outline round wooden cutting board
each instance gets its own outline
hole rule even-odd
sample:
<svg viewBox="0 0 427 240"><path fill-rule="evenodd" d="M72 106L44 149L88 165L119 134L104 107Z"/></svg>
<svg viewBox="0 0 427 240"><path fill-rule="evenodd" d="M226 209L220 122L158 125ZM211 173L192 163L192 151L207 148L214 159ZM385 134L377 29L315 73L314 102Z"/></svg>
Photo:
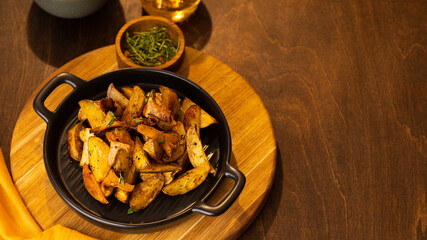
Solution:
<svg viewBox="0 0 427 240"><path fill-rule="evenodd" d="M232 156L229 162L243 172L246 177L246 184L242 192L234 204L224 213L217 217L210 217L195 213L171 227L155 232L140 234L123 234L100 228L85 221L72 211L61 199L52 186L47 176L43 160L43 142L46 124L33 110L32 105L35 96L41 88L45 84L55 75L62 72L68 72L87 80L104 73L117 69L114 46L108 46L87 53L71 61L60 68L42 83L27 102L18 120L13 133L10 156L12 176L16 186L30 212L42 229L46 229L56 224L60 224L90 236L103 239L235 239L247 228L258 214L266 200L273 181L276 162L276 144L273 130L269 116L261 100L250 85L238 74L229 67L211 56L190 48L185 48L185 56L183 64L177 73L197 83L213 97L221 108L225 115L231 131L232 141ZM53 111L71 89L67 84L57 88L44 103ZM207 203L213 204L218 203L229 191L234 183L231 179L226 179Z"/></svg>

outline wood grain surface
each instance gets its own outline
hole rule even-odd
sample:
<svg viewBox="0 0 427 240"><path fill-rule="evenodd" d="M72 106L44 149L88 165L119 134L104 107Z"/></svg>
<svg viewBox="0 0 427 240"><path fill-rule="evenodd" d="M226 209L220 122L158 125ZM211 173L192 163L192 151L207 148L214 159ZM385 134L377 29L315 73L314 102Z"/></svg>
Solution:
<svg viewBox="0 0 427 240"><path fill-rule="evenodd" d="M253 0L203 0L195 15L181 27L187 40L186 44L220 60L241 75L258 93L270 114L277 142L278 151L276 171L272 189L265 206L255 221L240 238L247 239L427 239L427 154L426 150L427 118L427 26L427 5L425 0L351 0L347 1ZM39 8L33 1L15 0L2 0L0 4L1 33L0 84L1 119L0 145L7 160L14 126L24 105L42 81L67 62L91 50L113 44L115 35L124 23L143 14L139 0L111 0L97 13L83 19L67 20L52 17Z"/></svg>
<svg viewBox="0 0 427 240"><path fill-rule="evenodd" d="M197 83L213 97L223 111L229 125L232 139L232 152L230 162L233 166L241 170L246 177L247 184L237 200L228 211L217 217L209 217L198 214L193 214L182 222L158 232L147 233L142 236L138 234L119 234L95 226L83 220L68 208L55 191L48 178L43 164L43 143L46 124L33 110L32 106L36 91L30 98L19 117L12 138L10 161L11 173L16 186L30 212L42 229L47 229L57 223L88 235L102 239L195 239L199 237L206 239L233 239L238 237L249 225L259 212L265 202L273 181L276 163L276 144L272 126L267 112L260 98L243 78L226 65L214 58L191 48L187 47L183 64L177 73ZM100 49L94 50L71 61L60 68L42 83L42 86L55 75L64 72L68 72L86 80L107 72L118 69L114 44ZM45 101L45 104L52 112L72 88L64 84L61 88L57 88ZM230 178L222 183L209 202L215 205L226 196L234 184Z"/></svg>

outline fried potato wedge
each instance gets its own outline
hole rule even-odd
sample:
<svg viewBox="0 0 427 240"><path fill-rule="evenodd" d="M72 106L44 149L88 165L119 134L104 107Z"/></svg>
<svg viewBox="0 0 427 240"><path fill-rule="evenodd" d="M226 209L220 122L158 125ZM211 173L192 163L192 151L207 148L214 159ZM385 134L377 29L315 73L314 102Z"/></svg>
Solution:
<svg viewBox="0 0 427 240"><path fill-rule="evenodd" d="M108 204L109 203L101 189L101 185L100 184L95 178L88 166L89 165L85 164L83 166L83 179L85 187L91 196L94 198L98 201L104 204Z"/></svg>
<svg viewBox="0 0 427 240"><path fill-rule="evenodd" d="M128 104L129 100L118 90L114 87L113 83L111 83L108 88L107 91L107 97L113 100L114 102L119 104L122 108L126 108Z"/></svg>
<svg viewBox="0 0 427 240"><path fill-rule="evenodd" d="M192 105L186 112L184 118L184 125L186 132L192 126L196 126L197 133L199 134L200 132L200 124L201 112L201 108L197 105Z"/></svg>
<svg viewBox="0 0 427 240"><path fill-rule="evenodd" d="M123 93L123 94L126 98L130 99L130 98L133 93L133 87L122 87L121 89Z"/></svg>
<svg viewBox="0 0 427 240"><path fill-rule="evenodd" d="M203 149L203 147L195 126L195 124L188 129L186 136L186 143L188 154L189 159L193 167L197 167L201 165L206 162L208 163L211 169L210 172L213 173L215 172L214 168L211 166L209 162Z"/></svg>
<svg viewBox="0 0 427 240"><path fill-rule="evenodd" d="M159 88L160 94L161 92L163 106L164 106L171 111L172 116L175 116L180 107L179 99L178 98L177 94L170 89L170 88L164 86L160 86Z"/></svg>
<svg viewBox="0 0 427 240"><path fill-rule="evenodd" d="M178 143L176 148L172 150L171 154L170 156L166 155L163 156L163 162L168 163L166 162L171 162L175 161L179 158L185 153L186 147L186 140L185 142L186 131L184 127L183 123L178 121L174 127L173 126L172 131L178 134Z"/></svg>
<svg viewBox="0 0 427 240"><path fill-rule="evenodd" d="M138 118L142 114L145 102L146 97L144 91L137 85L133 87L133 91L132 95L129 100L128 104L125 109L121 120L123 121L130 126L131 125L134 118Z"/></svg>
<svg viewBox="0 0 427 240"><path fill-rule="evenodd" d="M186 193L197 188L200 184L204 182L208 175L211 168L209 162L205 162L199 166L189 170L180 176L169 184L163 187L162 191L166 194L172 196L181 195Z"/></svg>
<svg viewBox="0 0 427 240"><path fill-rule="evenodd" d="M164 177L161 173L155 176L157 177L152 177L138 184L132 192L129 202L130 207L135 210L138 210L146 208L157 196L160 192L161 191L164 184Z"/></svg>
<svg viewBox="0 0 427 240"><path fill-rule="evenodd" d="M154 173L171 172L175 172L181 170L181 167L174 163L164 164L158 163L156 162L152 162L150 167L140 170L141 173Z"/></svg>
<svg viewBox="0 0 427 240"><path fill-rule="evenodd" d="M178 146L179 138L177 134L173 133L165 133L153 127L142 124L141 124L137 126L137 131L155 142L159 143L160 145L165 151L168 156L171 156L172 150L176 148ZM154 150L156 149L150 149L150 151L145 150L155 159L158 160L158 156L153 157L152 154L152 150L156 151ZM157 146L152 146L155 147Z"/></svg>
<svg viewBox="0 0 427 240"><path fill-rule="evenodd" d="M201 108L200 117L200 128L205 128L211 125L217 123L217 120L214 118L212 116L202 109ZM188 98L184 98L182 102L181 103L181 108L182 116L181 121L184 121L183 118L185 115L187 111L191 106L195 105L197 105Z"/></svg>
<svg viewBox="0 0 427 240"><path fill-rule="evenodd" d="M83 100L79 101L80 110L79 114L80 114L79 119L81 120L80 118L85 119L87 119L91 127L91 128L95 128L99 127L104 124L105 119L106 115L102 109L101 109L100 105L91 100Z"/></svg>
<svg viewBox="0 0 427 240"><path fill-rule="evenodd" d="M143 150L153 159L158 162L162 162L162 158L164 154L164 150L161 146L159 142L160 141L153 140L155 139L148 138L146 142L145 142L143 146Z"/></svg>
<svg viewBox="0 0 427 240"><path fill-rule="evenodd" d="M122 150L119 150L117 154L115 163L113 166L114 171L118 173L123 173L127 171L131 168L132 164L132 151L129 152L125 150L121 149Z"/></svg>
<svg viewBox="0 0 427 240"><path fill-rule="evenodd" d="M121 121L118 121L118 120L115 115L112 111L108 111L108 115L107 113L103 123L100 125L96 127L92 128L91 132L98 134L108 129L125 126L125 123Z"/></svg>
<svg viewBox="0 0 427 240"><path fill-rule="evenodd" d="M101 190L103 191L105 197L107 198L113 194L115 188L113 187L111 187L105 186L103 190L101 186Z"/></svg>
<svg viewBox="0 0 427 240"><path fill-rule="evenodd" d="M134 185L136 182L138 176L138 172L135 166L131 166L131 168L124 172L123 176L124 182L129 184ZM118 188L115 192L115 197L120 201L124 203L128 203L129 202L130 194L132 193Z"/></svg>
<svg viewBox="0 0 427 240"><path fill-rule="evenodd" d="M104 142L101 138L95 136L91 136L88 140L89 144L89 159L90 167L95 178L97 182L101 182L107 176L109 171L111 167L109 166L108 161L109 148L108 144Z"/></svg>
<svg viewBox="0 0 427 240"><path fill-rule="evenodd" d="M121 179L118 177L117 176L113 169L111 169L108 174L106 178L102 181L101 186L101 190L105 189L105 187L114 187L118 188L127 192L132 192L135 186L125 182L123 178Z"/></svg>
<svg viewBox="0 0 427 240"><path fill-rule="evenodd" d="M83 142L80 138L80 132L83 128L83 126L81 122L79 122L71 128L68 132L68 150L70 155L74 160L79 161L80 161L82 157L83 147Z"/></svg>
<svg viewBox="0 0 427 240"><path fill-rule="evenodd" d="M135 140L135 145L133 153L133 166L139 171L143 170L141 169L149 168L151 165L147 155L144 149L143 150L143 145L138 136Z"/></svg>
<svg viewBox="0 0 427 240"><path fill-rule="evenodd" d="M128 131L124 128L115 128L110 131L106 133L105 134L106 138L111 142L112 141L117 141L130 145L133 149L134 143Z"/></svg>
<svg viewBox="0 0 427 240"><path fill-rule="evenodd" d="M164 177L165 181L164 179L164 185L168 185L169 184L174 180L174 175L175 177L176 172L166 172L162 173Z"/></svg>

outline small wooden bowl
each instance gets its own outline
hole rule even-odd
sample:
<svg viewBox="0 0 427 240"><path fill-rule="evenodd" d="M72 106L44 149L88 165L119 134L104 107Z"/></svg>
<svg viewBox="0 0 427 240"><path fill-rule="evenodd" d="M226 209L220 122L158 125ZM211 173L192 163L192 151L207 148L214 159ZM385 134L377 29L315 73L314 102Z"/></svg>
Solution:
<svg viewBox="0 0 427 240"><path fill-rule="evenodd" d="M127 68L131 67L138 68L149 68L164 69L174 71L178 70L182 62L184 53L185 45L185 41L183 33L177 25L171 21L165 18L156 16L144 16L132 20L125 24L119 31L116 37L115 43L116 55L119 68ZM177 43L179 38L179 48L177 54L170 60L166 62L161 65L152 67L142 66L134 63L128 58L124 54L125 47L126 41L125 33L127 32L130 34L136 31L149 31L152 27L164 25L165 26L171 39Z"/></svg>

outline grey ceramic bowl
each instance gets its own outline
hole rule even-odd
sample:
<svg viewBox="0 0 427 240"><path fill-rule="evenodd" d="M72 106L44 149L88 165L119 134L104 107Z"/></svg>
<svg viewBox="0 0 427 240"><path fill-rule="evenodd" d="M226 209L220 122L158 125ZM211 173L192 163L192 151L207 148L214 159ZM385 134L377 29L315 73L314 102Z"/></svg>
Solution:
<svg viewBox="0 0 427 240"><path fill-rule="evenodd" d="M93 13L100 9L106 2L108 0L34 0L34 2L44 10L52 15L63 18L79 18L84 17Z"/></svg>

